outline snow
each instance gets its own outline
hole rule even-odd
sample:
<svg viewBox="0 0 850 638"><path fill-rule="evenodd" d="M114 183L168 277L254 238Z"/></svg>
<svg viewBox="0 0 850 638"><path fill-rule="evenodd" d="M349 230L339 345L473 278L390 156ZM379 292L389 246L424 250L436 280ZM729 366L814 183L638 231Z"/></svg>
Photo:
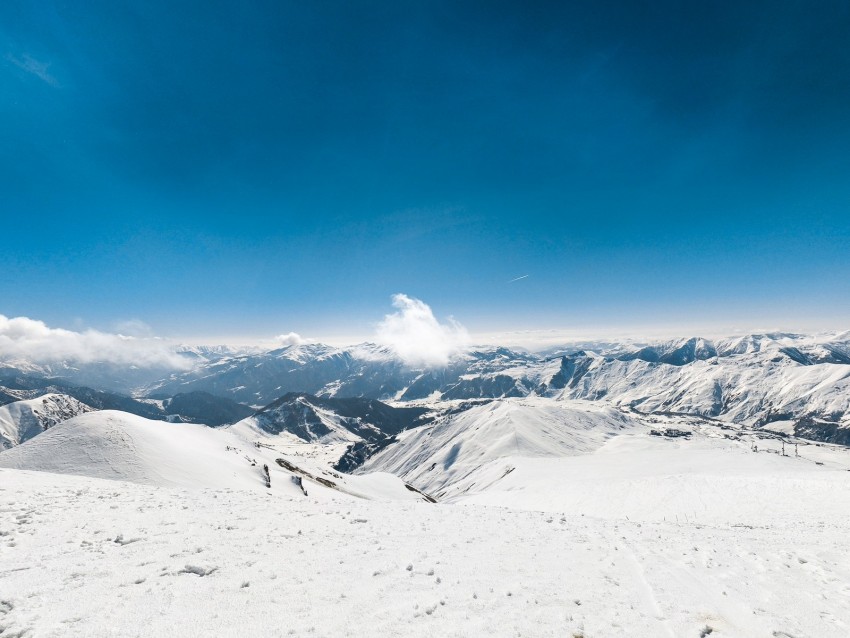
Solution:
<svg viewBox="0 0 850 638"><path fill-rule="evenodd" d="M46 429L72 417L92 410L92 408L65 394L53 393L48 393L33 399L17 401L0 407L0 450L15 446L41 433Z"/></svg>
<svg viewBox="0 0 850 638"><path fill-rule="evenodd" d="M327 444L344 443L349 443L362 440L362 438L348 429L343 423L344 419L332 411L314 404L302 397L298 397L293 400L301 409L316 416L320 424L330 431L320 437L312 431L310 422L305 421L304 426L307 435L312 440ZM235 431L259 433L263 433L275 427L275 422L280 418L277 410L268 405L267 409L248 417L230 426ZM292 406L285 406L283 411L292 411ZM294 440L301 440L293 436Z"/></svg>
<svg viewBox="0 0 850 638"><path fill-rule="evenodd" d="M781 433L786 435L793 436L796 422L792 420L779 420L775 421L772 421L763 427L773 432Z"/></svg>
<svg viewBox="0 0 850 638"><path fill-rule="evenodd" d="M479 476L479 469L494 460L509 456L560 456L586 453L602 445L605 440L621 430L638 423L614 407L584 401L553 401L541 398L499 400L475 407L437 422L402 434L399 443L388 447L365 464L364 471L385 470L403 477L412 484L430 494L442 498L447 487L473 475ZM487 482L500 478L488 475Z"/></svg>
<svg viewBox="0 0 850 638"><path fill-rule="evenodd" d="M370 344L340 348L310 344L229 360L226 366L220 360L200 361L196 369L166 378L148 387L164 393L194 389L229 393L232 398L251 404L268 404L290 390L302 390L328 396L367 396L385 400L420 399L427 396L429 401L485 397L544 395L553 399L602 401L647 412L672 411L723 418L734 423L759 426L775 419L814 420L823 424L808 433L814 438L844 439L850 424L850 343L846 332L809 335L778 333L756 334L708 340L697 336L660 342L628 341L586 342L536 355L493 346L471 349L455 354L445 369L410 369L389 349ZM570 355L563 362L555 353Z"/></svg>
<svg viewBox="0 0 850 638"><path fill-rule="evenodd" d="M846 638L850 624L850 449L790 439L784 444L773 435L704 418L641 414L601 403L531 397L490 402L401 434L399 442L371 458L361 475L342 475L327 466L345 446L300 443L290 436L268 436L247 423L220 429L153 421L115 411L90 412L64 422L0 455L0 636L289 636L513 636L592 637ZM406 487L398 476L441 499L434 505ZM668 429L686 431L688 436L653 435ZM264 464L269 465L271 488L265 486Z"/></svg>
<svg viewBox="0 0 850 638"><path fill-rule="evenodd" d="M850 366L827 363L804 366L784 357L777 359L770 352L751 355L730 356L678 366L635 360L626 361L595 358L586 374L575 385L555 394L558 399L596 399L600 398L617 405L636 407L644 412L671 411L717 416L739 423L753 424L768 413L785 413L844 414L850 412Z"/></svg>
<svg viewBox="0 0 850 638"><path fill-rule="evenodd" d="M802 517L817 519L820 513L832 509L836 500L850 503L850 449L800 440L796 451L790 438L782 457L782 441L757 431L736 429L720 422L688 417L649 417L587 402L554 402L529 398L500 400L471 409L436 424L403 433L398 444L387 448L367 461L362 471L389 471L443 502L477 503L540 511L564 511L599 517L651 521L683 519L710 524L722 523L767 524L780 520L791 522ZM692 433L688 437L670 438L650 435L650 431L672 428ZM775 502L765 498L773 493Z"/></svg>
<svg viewBox="0 0 850 638"><path fill-rule="evenodd" d="M850 454L842 450L832 453L838 460L830 467L816 465L817 455L804 448L799 459L793 456L793 447L786 456L767 451L777 446L767 441L760 441L761 452L753 453L747 442L696 436L694 440L669 440L643 434L630 434L613 439L592 454L558 459L509 459L513 471L488 489L465 495L461 500L466 503L488 504L543 511L567 511L591 516L642 521L677 520L709 525L735 524L769 526L781 522L790 526L801 519L819 520L839 502L850 503ZM486 467L474 477L479 483L487 473ZM504 461L489 472L502 471Z"/></svg>
<svg viewBox="0 0 850 638"><path fill-rule="evenodd" d="M282 468L276 459L282 459L310 475L305 481L308 491L322 493L339 491L367 498L419 499L396 478L391 480L337 474L312 458L282 454L273 446L265 444L257 446L257 442L235 430L215 429L202 425L157 421L118 411L107 410L88 413L68 420L23 444L4 452L0 458L0 467L13 468L125 481L150 485L252 490L263 492L267 491L263 465L269 466L272 486L288 493L301 494L292 480L293 472ZM337 489L331 489L309 477L318 477L334 483Z"/></svg>
<svg viewBox="0 0 850 638"><path fill-rule="evenodd" d="M356 499L329 491L319 496L227 488L176 488L0 468L0 635L64 636L284 635L309 636L587 636L623 637L696 636L710 629L715 636L750 638L778 636L845 637L848 631L850 566L847 509L838 499L816 517L754 525L736 522L640 521L566 513L545 513L470 504L437 504ZM776 502L782 493L765 482L764 502Z"/></svg>

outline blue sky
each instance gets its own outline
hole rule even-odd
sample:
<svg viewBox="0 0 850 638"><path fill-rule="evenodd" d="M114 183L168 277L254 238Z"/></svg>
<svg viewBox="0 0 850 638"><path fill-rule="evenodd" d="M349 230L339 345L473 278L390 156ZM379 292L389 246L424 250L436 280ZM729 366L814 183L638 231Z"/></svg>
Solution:
<svg viewBox="0 0 850 638"><path fill-rule="evenodd" d="M0 315L34 317L55 326L110 329L131 319L148 323L157 334L183 337L272 335L293 330L305 335L364 334L390 309L390 295L401 292L427 301L440 318L452 314L472 331L630 327L848 327L850 320L850 9L845 2L569 2L121 2L64 3L28 0L0 4L0 205L5 233L0 260Z"/></svg>

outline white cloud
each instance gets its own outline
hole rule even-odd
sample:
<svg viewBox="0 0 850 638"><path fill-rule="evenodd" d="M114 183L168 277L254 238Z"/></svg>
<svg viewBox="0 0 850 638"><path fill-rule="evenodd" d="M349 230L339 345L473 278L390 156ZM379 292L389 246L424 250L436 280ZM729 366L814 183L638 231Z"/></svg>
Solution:
<svg viewBox="0 0 850 638"><path fill-rule="evenodd" d="M295 346L313 342L313 340L304 338L300 335L294 332L289 332L289 333L276 336L275 341L280 345L285 347L288 346Z"/></svg>
<svg viewBox="0 0 850 638"><path fill-rule="evenodd" d="M9 318L0 314L0 359L7 361L23 360L35 363L46 363L60 361L71 361L79 363L105 362L149 367L160 366L179 368L188 368L188 361L174 352L167 342L160 339L135 337L90 330L80 332L48 327L44 322L24 317Z"/></svg>
<svg viewBox="0 0 850 638"><path fill-rule="evenodd" d="M50 63L41 62L26 54L19 58L8 54L7 59L21 69L28 73L34 75L51 86L58 87L58 81L49 72Z"/></svg>
<svg viewBox="0 0 850 638"><path fill-rule="evenodd" d="M420 300L396 293L393 297L393 305L398 311L388 315L378 324L375 337L376 341L391 348L406 364L413 366L439 367L447 364L453 355L463 350L468 345L468 334L465 328L452 318L448 318L446 324L438 322L429 306Z"/></svg>

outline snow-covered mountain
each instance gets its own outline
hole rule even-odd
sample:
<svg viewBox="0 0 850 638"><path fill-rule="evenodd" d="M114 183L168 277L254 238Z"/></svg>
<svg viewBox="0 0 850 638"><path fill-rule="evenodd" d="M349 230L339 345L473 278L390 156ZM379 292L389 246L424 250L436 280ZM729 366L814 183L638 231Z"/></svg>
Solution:
<svg viewBox="0 0 850 638"><path fill-rule="evenodd" d="M684 515L711 524L733 520L768 523L784 520L793 525L805 507L810 514L831 509L827 483L850 491L850 452L846 448L785 437L768 432L731 426L717 420L675 415L646 415L591 401L552 401L536 398L501 399L402 433L395 444L375 453L358 472L389 471L443 502L487 504L539 511L579 513L599 517L628 517L632 520L662 520ZM764 494L781 492L783 503L765 504Z"/></svg>
<svg viewBox="0 0 850 638"><path fill-rule="evenodd" d="M350 374L322 384L324 397L290 392L228 427L166 422L112 410L89 411L61 422L0 454L0 510L11 514L0 523L0 629L19 635L98 635L106 622L113 633L186 633L263 634L282 629L267 620L286 605L286 630L305 635L421 635L724 636L847 636L850 519L843 504L850 496L850 449L794 436L822 436L825 423L844 433L847 365L838 361L842 343L767 336L725 341L697 340L571 352L550 358L492 348L462 354L443 371L410 370L378 347L345 353L316 347L273 356L291 381L345 363ZM170 409L214 416L233 402L190 387L182 394L128 401L163 415ZM340 395L352 388L392 388L391 402ZM264 380L248 361L237 356L238 365L222 375ZM116 396L85 389L93 401L114 401ZM43 391L9 382L7 393ZM122 592L104 613L104 595Z"/></svg>
<svg viewBox="0 0 850 638"><path fill-rule="evenodd" d="M713 348L717 355L707 356L712 350L708 347L695 351L702 354L685 363L671 364L656 360L660 350L654 349L649 356L604 356L590 351L562 357L559 371L539 393L554 398L602 400L649 413L672 412L714 417L755 427L789 427L799 434L840 443L850 443L850 365L841 361L841 355L848 347L848 342L820 343L787 337L760 336L718 342ZM694 353L693 342L665 353Z"/></svg>
<svg viewBox="0 0 850 638"><path fill-rule="evenodd" d="M7 369L0 377L0 406L23 401L32 401L34 406L43 398L54 396L65 396L92 410L118 410L153 419L205 424L215 426L233 423L253 413L253 409L227 398L200 392L185 393L159 399L137 399L119 394L69 384L53 377L44 377L11 373ZM29 430L29 426L21 420L27 418L27 412L18 410L6 411L7 431L27 430L36 433L40 430ZM29 437L6 438L6 446L16 445ZM57 419L63 415L75 416L78 412L56 409ZM48 421L52 425L59 421L55 420Z"/></svg>
<svg viewBox="0 0 850 638"><path fill-rule="evenodd" d="M850 442L850 341L846 333L813 336L785 333L768 333L713 340L695 337L656 343L598 343L599 350L552 349L544 356L495 347L473 349L455 356L446 367L438 369L409 368L388 349L370 343L344 349L315 344L294 346L266 353L227 358L153 383L149 391L169 393L197 389L259 406L290 392L304 392L326 397L359 397L405 402L537 396L559 399L599 400L648 412L674 412L719 418L760 428L775 423L809 437L843 443Z"/></svg>
<svg viewBox="0 0 850 638"><path fill-rule="evenodd" d="M321 398L303 393L289 393L234 425L235 429L254 429L270 434L289 433L304 441L326 443L363 441L376 442L427 420L426 416L431 411L422 407L393 407L373 399L353 398L343 399Z"/></svg>
<svg viewBox="0 0 850 638"><path fill-rule="evenodd" d="M45 394L54 393L66 394L96 409L116 409L155 419L163 413L161 406L154 402L136 399L122 394L76 385L54 377L35 374L23 374L9 369L0 371L0 404L19 400L36 398Z"/></svg>
<svg viewBox="0 0 850 638"><path fill-rule="evenodd" d="M290 392L300 392L329 397L361 397L385 400L413 400L426 398L436 394L445 399L502 396L523 396L534 389L515 376L498 374L503 370L516 370L540 360L534 355L496 347L471 350L456 357L447 367L440 369L410 368L387 347L370 344L339 348L316 344L291 346L266 353L224 359L208 365L202 365L189 372L175 374L146 388L149 396L199 390L230 397L237 401L257 406L265 405Z"/></svg>
<svg viewBox="0 0 850 638"><path fill-rule="evenodd" d="M100 390L122 394L131 394L136 389L147 386L171 374L176 370L187 370L196 366L211 365L220 360L232 357L261 352L260 348L253 347L177 345L170 349L174 356L171 362L148 363L140 361L132 365L110 361L81 361L70 359L46 362L30 360L18 357L0 361L0 378L15 374L54 379L56 383L93 387Z"/></svg>
<svg viewBox="0 0 850 638"><path fill-rule="evenodd" d="M0 450L16 446L40 434L49 428L68 419L93 410L90 406L84 404L72 397L64 394L49 393L34 399L16 401L0 406Z"/></svg>
<svg viewBox="0 0 850 638"><path fill-rule="evenodd" d="M847 333L824 335L767 333L712 340L694 337L655 343L633 341L584 343L597 349L555 348L540 355L498 347L473 348L456 355L442 368L409 367L387 347L369 343L340 348L319 344L294 345L266 352L201 347L187 348L184 354L195 359L192 370L174 372L144 387L145 400L108 398L53 385L40 390L66 393L93 407L125 410L150 418L174 418L213 425L233 422L250 414L246 404L258 410L291 393L309 394L328 399L364 398L428 408L436 402L538 396L553 400L590 400L650 413L672 412L716 418L753 427L776 429L823 441L850 443L850 338ZM8 401L35 397L38 393L2 380L12 373L0 377L0 399ZM339 436L350 439L349 428L343 426ZM334 427L324 425L320 429L325 437ZM319 424L315 409L309 423ZM330 420L338 423L339 414Z"/></svg>
<svg viewBox="0 0 850 638"><path fill-rule="evenodd" d="M227 398L213 395L205 392L197 391L193 392L177 394L169 398L162 399L158 403L167 420L176 420L191 423L200 423L214 427L233 423L252 414L254 410L248 406L237 403Z"/></svg>
<svg viewBox="0 0 850 638"><path fill-rule="evenodd" d="M406 481L441 499L447 496L467 492L474 486L478 492L511 472L511 465L504 460L514 457L560 457L590 453L612 437L639 426L640 422L614 407L590 402L553 401L536 398L495 400L405 432L398 437L398 442L383 449L367 461L361 471L373 471L377 468L404 477Z"/></svg>
<svg viewBox="0 0 850 638"><path fill-rule="evenodd" d="M408 488L397 478L385 473L357 476L343 475L301 458L287 456L268 445L257 446L237 429L215 429L200 425L152 420L122 412L105 410L89 412L65 421L38 436L0 454L0 467L99 478L151 485L199 488L221 488L264 491L273 486L276 494L303 497L305 492L332 492L360 498L414 500L427 500L420 493Z"/></svg>
<svg viewBox="0 0 850 638"><path fill-rule="evenodd" d="M341 384L342 380L362 372L364 366L348 351L318 344L307 344L288 347L261 354L227 357L211 363L198 365L191 371L174 374L146 388L149 395L167 395L198 390L232 398L239 402L260 407L269 403L289 392L306 392L317 395L327 385L335 383ZM347 395L360 396L362 392Z"/></svg>

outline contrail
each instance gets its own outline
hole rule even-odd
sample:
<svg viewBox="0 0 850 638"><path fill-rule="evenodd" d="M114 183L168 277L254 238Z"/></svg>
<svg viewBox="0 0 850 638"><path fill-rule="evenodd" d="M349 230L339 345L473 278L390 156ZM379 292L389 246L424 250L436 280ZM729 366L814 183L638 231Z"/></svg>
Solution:
<svg viewBox="0 0 850 638"><path fill-rule="evenodd" d="M527 274L522 276L521 276L511 280L506 283L512 283L529 277L529 275Z"/></svg>

